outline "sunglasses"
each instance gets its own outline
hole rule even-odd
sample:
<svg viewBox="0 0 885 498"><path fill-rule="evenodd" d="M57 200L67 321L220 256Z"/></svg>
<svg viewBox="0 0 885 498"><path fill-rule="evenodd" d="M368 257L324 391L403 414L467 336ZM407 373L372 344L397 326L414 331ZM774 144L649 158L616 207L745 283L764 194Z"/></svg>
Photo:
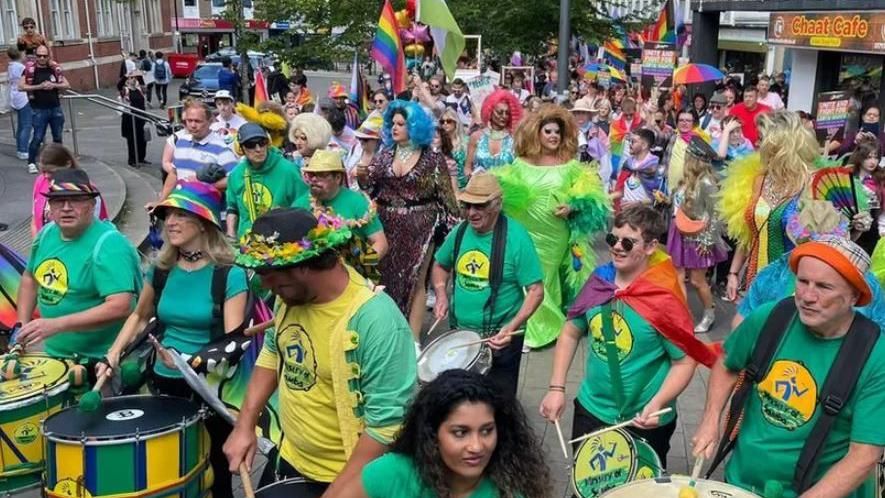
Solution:
<svg viewBox="0 0 885 498"><path fill-rule="evenodd" d="M47 54L36 54L36 58L47 58L50 56Z"/></svg>
<svg viewBox="0 0 885 498"><path fill-rule="evenodd" d="M441 119L439 122L444 125L447 124L454 124L457 122L453 119Z"/></svg>
<svg viewBox="0 0 885 498"><path fill-rule="evenodd" d="M719 104L712 104L708 107L713 110L718 110L722 108L723 107Z"/></svg>
<svg viewBox="0 0 885 498"><path fill-rule="evenodd" d="M26 29L34 29L37 27L34 25L29 24L27 25L23 25L23 28Z"/></svg>
<svg viewBox="0 0 885 498"><path fill-rule="evenodd" d="M487 209L490 205L491 201L483 203L471 203L461 202L460 205L461 209L465 211L469 211L471 209L479 210L483 210Z"/></svg>
<svg viewBox="0 0 885 498"><path fill-rule="evenodd" d="M384 100L374 100L374 104L380 105L385 103L388 101Z"/></svg>
<svg viewBox="0 0 885 498"><path fill-rule="evenodd" d="M628 253L632 251L635 246L639 241L627 237L619 238L612 233L608 233L605 237L605 242L610 248L614 248L620 241L621 248Z"/></svg>
<svg viewBox="0 0 885 498"><path fill-rule="evenodd" d="M267 147L269 141L265 140L256 140L252 141L249 141L241 144L244 149L252 150L258 148L262 148Z"/></svg>

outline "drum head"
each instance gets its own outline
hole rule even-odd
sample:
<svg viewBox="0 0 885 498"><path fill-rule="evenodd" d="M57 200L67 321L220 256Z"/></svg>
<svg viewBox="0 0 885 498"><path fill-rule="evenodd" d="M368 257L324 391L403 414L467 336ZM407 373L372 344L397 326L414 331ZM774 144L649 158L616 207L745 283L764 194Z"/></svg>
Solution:
<svg viewBox="0 0 885 498"><path fill-rule="evenodd" d="M445 334L432 342L423 350L418 359L418 377L423 382L429 382L436 378L442 372L453 369L466 369L470 367L479 355L483 345L475 344L454 348L457 346L480 340L480 335L475 332L467 330L456 330Z"/></svg>
<svg viewBox="0 0 885 498"><path fill-rule="evenodd" d="M671 498L678 498L680 489L689 485L690 477L686 476L676 475L632 482L604 493L601 498L634 498L638 497ZM734 498L762 498L757 495L741 488L712 480L698 479L695 487L700 497Z"/></svg>
<svg viewBox="0 0 885 498"><path fill-rule="evenodd" d="M583 498L595 498L605 491L627 483L635 473L637 459L634 441L630 434L623 430L611 430L586 440L580 446L575 454L575 458L572 476L573 489L577 495Z"/></svg>
<svg viewBox="0 0 885 498"><path fill-rule="evenodd" d="M99 408L92 412L81 411L76 405L48 417L44 424L44 434L51 438L70 440L80 440L83 435L90 439L117 439L138 435L142 437L165 432L178 426L183 422L188 425L199 417L200 404L183 398L161 396L139 395L103 399Z"/></svg>
<svg viewBox="0 0 885 498"><path fill-rule="evenodd" d="M636 454L637 462L634 470L634 474L631 480L640 480L649 479L661 476L663 473L663 465L653 447L643 439L638 437L634 437L634 441L636 448Z"/></svg>
<svg viewBox="0 0 885 498"><path fill-rule="evenodd" d="M16 379L9 380L0 382L0 410L15 408L8 405L48 392L52 394L63 391L67 388L68 380L68 365L65 361L54 359L44 355L34 354L24 354L19 357L19 363L22 369L21 375Z"/></svg>
<svg viewBox="0 0 885 498"><path fill-rule="evenodd" d="M259 489L255 490L255 494L256 498L299 498L307 495L301 491L307 486L306 480L302 478L292 478L273 483Z"/></svg>

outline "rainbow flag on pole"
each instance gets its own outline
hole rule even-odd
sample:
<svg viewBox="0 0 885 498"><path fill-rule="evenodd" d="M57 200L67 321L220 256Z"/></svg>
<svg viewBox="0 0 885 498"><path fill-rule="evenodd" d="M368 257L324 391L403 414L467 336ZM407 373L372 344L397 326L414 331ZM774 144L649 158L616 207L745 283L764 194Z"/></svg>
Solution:
<svg viewBox="0 0 885 498"><path fill-rule="evenodd" d="M376 32L371 52L372 55L392 78L392 89L395 95L401 93L406 90L406 68L402 44L398 34L397 25L394 11L389 0L385 0L381 13Z"/></svg>
<svg viewBox="0 0 885 498"><path fill-rule="evenodd" d="M644 33L644 39L649 42L668 43L677 44L677 35L676 22L677 12L674 0L666 0L655 23L647 28Z"/></svg>

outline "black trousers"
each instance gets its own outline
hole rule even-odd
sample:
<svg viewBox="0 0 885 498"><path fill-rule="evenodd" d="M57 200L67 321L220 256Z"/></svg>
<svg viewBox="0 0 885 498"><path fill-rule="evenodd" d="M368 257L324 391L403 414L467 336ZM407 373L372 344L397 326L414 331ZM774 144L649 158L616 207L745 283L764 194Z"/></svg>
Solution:
<svg viewBox="0 0 885 498"><path fill-rule="evenodd" d="M165 106L167 101L167 92L168 84L155 83L154 85L156 90L157 99L161 106Z"/></svg>
<svg viewBox="0 0 885 498"><path fill-rule="evenodd" d="M724 286L727 284L727 279L735 253L736 243L732 238L726 236L724 239L729 247L726 260L717 264L716 268L715 283Z"/></svg>
<svg viewBox="0 0 885 498"><path fill-rule="evenodd" d="M134 167L138 163L144 162L146 153L146 145L143 127L140 129L136 127L133 133L130 134L125 137L127 144L127 164Z"/></svg>
<svg viewBox="0 0 885 498"><path fill-rule="evenodd" d="M268 456L268 462L263 472L259 482L259 489L282 480L294 478L303 478L307 481L303 488L298 490L301 492L297 498L318 498L325 492L330 483L323 483L311 480L305 477L298 471L287 461L279 455L275 448L273 454Z"/></svg>
<svg viewBox="0 0 885 498"><path fill-rule="evenodd" d="M626 429L630 434L644 439L654 450L660 459L664 469L667 469L667 457L670 447L670 440L676 428L676 418L668 424L648 430L631 427ZM590 413L575 399L574 404L574 413L572 435L573 439L610 425L598 419ZM573 451L577 452L580 442L573 444Z"/></svg>
<svg viewBox="0 0 885 498"><path fill-rule="evenodd" d="M223 419L217 415L213 415L205 421L210 438L210 462L214 476L212 491L213 498L233 498L232 485L232 477L227 459L223 452L223 445L232 431L232 426ZM154 390L159 394L181 397L191 399L196 398L195 394L183 379L169 378L152 374L151 381Z"/></svg>
<svg viewBox="0 0 885 498"><path fill-rule="evenodd" d="M493 360L492 367L486 375L491 379L498 384L502 392L506 392L515 398L517 393L519 375L524 339L524 335L512 336L511 343L505 348L499 351L493 352Z"/></svg>

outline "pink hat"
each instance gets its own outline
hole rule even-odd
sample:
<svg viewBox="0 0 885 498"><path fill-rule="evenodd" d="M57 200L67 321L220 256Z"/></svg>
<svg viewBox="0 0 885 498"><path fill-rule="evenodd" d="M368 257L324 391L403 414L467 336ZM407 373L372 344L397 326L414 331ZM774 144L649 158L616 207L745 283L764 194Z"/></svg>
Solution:
<svg viewBox="0 0 885 498"><path fill-rule="evenodd" d="M348 97L348 92L344 88L339 82L333 82L329 88L328 93L328 98L333 98Z"/></svg>

